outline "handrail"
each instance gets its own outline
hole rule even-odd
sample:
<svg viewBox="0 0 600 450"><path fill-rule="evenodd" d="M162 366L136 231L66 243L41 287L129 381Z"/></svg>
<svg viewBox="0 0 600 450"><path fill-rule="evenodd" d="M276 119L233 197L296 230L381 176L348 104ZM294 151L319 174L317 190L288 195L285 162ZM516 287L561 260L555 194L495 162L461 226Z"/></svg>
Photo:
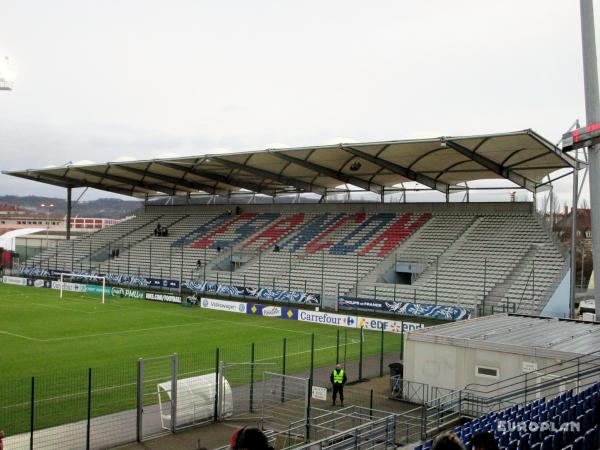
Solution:
<svg viewBox="0 0 600 450"><path fill-rule="evenodd" d="M555 367L563 366L568 363L575 362L581 362L582 357L583 358L591 357L595 358L591 361L586 361L586 363L591 363L597 359L600 363L600 350L598 350L584 355L580 355L567 360L537 369L538 372L544 370L551 369ZM473 390L475 386L486 387L496 390L498 385L518 379L523 377L528 374L520 374L510 378L489 384L473 383L465 386L464 390Z"/></svg>

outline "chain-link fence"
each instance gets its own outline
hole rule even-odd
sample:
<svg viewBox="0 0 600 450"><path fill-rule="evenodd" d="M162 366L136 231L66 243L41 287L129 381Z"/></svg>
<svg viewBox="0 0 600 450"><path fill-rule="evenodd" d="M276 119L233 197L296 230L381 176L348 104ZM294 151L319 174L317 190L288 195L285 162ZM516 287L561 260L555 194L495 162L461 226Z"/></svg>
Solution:
<svg viewBox="0 0 600 450"><path fill-rule="evenodd" d="M236 399L231 410L222 409L223 416L243 411L258 416L261 411L261 400L264 394L266 372L313 380L323 385L328 384L331 370L337 361L345 366L350 382L382 375L387 371L386 362L401 359L403 335L399 334L339 328L333 335L310 335L238 345L225 346L209 351L177 355L175 364L173 357L146 359L116 366L43 373L27 379L5 380L0 388L0 428L5 431L7 448L30 449L52 446L56 448L104 448L143 439L186 426L219 419L219 412L214 400L219 368L224 366L223 375ZM185 389L193 399L201 395L205 402L183 400ZM180 396L177 410L172 408L173 396Z"/></svg>
<svg viewBox="0 0 600 450"><path fill-rule="evenodd" d="M524 312L531 305L539 303L548 295L550 283L542 268L535 268L535 260L521 268L527 276L523 285L509 297L496 292L497 274L504 270L503 262L490 258L483 258L477 261L476 276L455 293L447 276L439 273L437 259L413 261L409 263L428 270L427 283L416 283L417 274L413 273L409 282L393 277L389 279L380 277L374 279L368 276L377 267L368 256L361 256L358 252L342 256L323 251L308 255L313 259L310 266L298 267L304 256L286 251L281 253L275 263L263 260L273 256L271 250L260 253L250 253L229 248L220 255L182 245L168 245L168 251L164 246L126 236L109 243L93 235L67 241L20 238L17 248L18 258L10 265L13 272L21 265L31 268L84 272L118 276L158 278L164 280L189 281L252 289L268 289L312 294L320 297L321 305L337 309L339 298L413 303L417 304L461 306L480 316L502 312ZM406 261L397 253L391 264L401 264ZM340 309L353 310L347 305L341 304ZM252 267L241 267L240 260Z"/></svg>

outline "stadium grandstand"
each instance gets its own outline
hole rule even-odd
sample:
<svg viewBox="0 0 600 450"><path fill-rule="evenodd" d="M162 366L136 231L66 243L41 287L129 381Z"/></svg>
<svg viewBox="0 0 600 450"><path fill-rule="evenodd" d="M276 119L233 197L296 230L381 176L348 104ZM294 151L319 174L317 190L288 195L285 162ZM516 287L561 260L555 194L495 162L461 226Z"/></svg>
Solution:
<svg viewBox="0 0 600 450"><path fill-rule="evenodd" d="M234 353L225 342L197 357L173 355L137 360L137 366L100 394L129 389L123 403L113 407L112 396L97 416L92 416L92 368L82 384L69 380L88 407L87 424L54 420L40 430L21 421L7 441L19 449L35 438L78 448L106 448L181 430L191 425L258 422L275 448L399 448L428 450L438 432L452 429L467 446L479 431L492 431L504 450L592 449L598 443L595 425L600 369L596 355L578 352L554 354L548 346L555 339L596 336L598 324L574 320L568 292L570 256L552 230L552 212L546 209L553 182L587 166L532 130L495 134L279 149L177 158L85 164L5 172L9 175L67 188L67 240L22 260L7 272L16 285L61 288L92 279L104 297L106 284L116 297L131 287L131 297L174 303L222 311L292 319L338 326L318 347L314 334L303 328L296 340L283 339L281 356L272 341L256 346L252 340L250 356ZM72 189L91 188L145 199L144 212L96 231L75 236L71 232ZM347 388L346 406L335 410L328 400L329 365L343 359L354 385ZM578 421L586 430L521 432L501 431L498 424L513 421ZM525 191L533 201L473 202L470 197L478 190ZM510 352L512 358L490 376L492 363ZM418 201L422 192L435 193L442 201ZM234 328L250 317L238 313ZM534 368L520 359L537 356ZM159 328L177 329L182 324L163 325ZM188 309L173 316L189 318ZM388 363L392 377L383 376ZM65 444L64 435L78 444ZM225 319L215 319L226 330Z"/></svg>
<svg viewBox="0 0 600 450"><path fill-rule="evenodd" d="M60 186L71 188L88 187L134 196L210 196L209 205L157 206L148 201L143 215L77 239L64 242L25 261L24 268L165 279L194 290L225 291L230 298L232 289L253 290L264 288L322 299L317 303L337 309L337 305L359 308L371 299L392 304L401 301L418 305L455 306L475 314L500 310L540 314L569 269L566 256L531 203L497 203L449 202L451 193L470 191L469 182L484 179L509 180L512 187L537 194L548 188L553 171L584 166L532 130L502 134L328 146L87 165L12 172L7 174ZM447 203L386 203L385 193L404 192L407 182L416 182L419 187L444 193ZM348 185L377 195L377 201L357 204L328 202L328 196L346 192ZM274 199L291 194L320 196L318 204L276 203ZM274 202L267 205L240 201L250 195L268 195ZM169 234L155 233L158 225Z"/></svg>

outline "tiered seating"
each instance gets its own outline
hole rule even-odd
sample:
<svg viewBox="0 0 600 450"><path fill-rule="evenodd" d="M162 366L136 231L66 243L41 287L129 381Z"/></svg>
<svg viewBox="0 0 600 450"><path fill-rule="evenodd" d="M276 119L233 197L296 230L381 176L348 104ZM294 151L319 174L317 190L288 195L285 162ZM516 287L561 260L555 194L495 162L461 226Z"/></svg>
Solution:
<svg viewBox="0 0 600 450"><path fill-rule="evenodd" d="M155 227L162 217L160 213L146 213L95 232L70 241L59 241L58 248L51 248L29 259L26 263L31 266L71 271L97 269L99 262L107 260L109 256L109 246L125 248L124 241L137 242L136 236L142 229Z"/></svg>
<svg viewBox="0 0 600 450"><path fill-rule="evenodd" d="M231 278L232 283L249 286L272 286L318 293L333 297L346 292L365 276L405 239L430 218L430 214L363 213L345 214L341 213L333 214L326 213L312 218L306 225L281 242L279 252L266 251L236 274L218 274L224 280ZM209 279L214 280L213 273Z"/></svg>
<svg viewBox="0 0 600 450"><path fill-rule="evenodd" d="M224 214L218 211L194 212L190 214L183 212L177 217L179 219L168 227L168 236L156 236L152 233L137 247L133 247L129 262L130 270L136 274L143 274L155 277L179 278L181 269L187 267L186 276L190 276L190 270L196 265L197 255L201 251L193 250L185 240L200 228L209 230L212 223ZM122 269L127 263L128 255L125 251L116 262ZM196 235L191 239L197 239ZM194 230L191 234L190 230Z"/></svg>
<svg viewBox="0 0 600 450"><path fill-rule="evenodd" d="M151 207L142 215L69 242L61 242L58 247L31 258L26 265L67 270L80 270L148 276L159 278L205 280L250 287L271 287L323 294L329 302L341 295L445 305L459 305L472 308L481 305L485 292L486 306L512 304L520 313L540 312L565 268L565 259L535 217L526 208L470 205L455 213L453 205L432 205L426 209L415 205L416 213L407 205L375 205L245 205L238 215L228 205ZM426 268L410 285L392 283L393 268L397 261L416 261ZM154 236L154 229L158 223L169 229L168 237ZM110 249L120 249L118 258L110 259ZM232 263L237 263L234 272L230 270ZM535 282L531 271L535 265Z"/></svg>
<svg viewBox="0 0 600 450"><path fill-rule="evenodd" d="M499 412L492 412L453 429L454 433L460 438L467 448L471 448L470 441L478 432L487 431L494 434L501 450L597 450L600 446L596 414L600 414L595 408L596 402L600 395L600 382L576 394L572 391L566 392L548 401L541 399L532 402L521 408L514 406ZM427 450L432 447L433 440L429 440L423 445L416 446L414 450ZM550 427L541 427L542 422L547 422ZM579 424L579 431L569 424ZM508 422L515 424L512 431ZM530 426L532 423L539 426L539 429L535 426Z"/></svg>
<svg viewBox="0 0 600 450"><path fill-rule="evenodd" d="M397 286L365 280L361 285L359 296L390 300L416 301L422 303L455 304L472 307L480 304L485 294L488 300L487 305L511 302L518 304L532 266L524 258L533 255L537 269L536 280L541 281L536 287L530 279L528 288L535 289L536 304L527 311L537 310L564 266L564 260L560 252L553 244L542 227L532 215L491 215L467 218L459 216L435 217L431 225L436 226L438 221L446 225L449 235L456 236L453 243L434 256L440 259L431 258L430 240L421 238L429 235L429 229L425 229L416 241L408 243L407 252L402 246L397 253L401 256L422 254L429 262L428 269L410 286ZM505 281L508 291L503 295ZM531 306L531 295L526 298Z"/></svg>

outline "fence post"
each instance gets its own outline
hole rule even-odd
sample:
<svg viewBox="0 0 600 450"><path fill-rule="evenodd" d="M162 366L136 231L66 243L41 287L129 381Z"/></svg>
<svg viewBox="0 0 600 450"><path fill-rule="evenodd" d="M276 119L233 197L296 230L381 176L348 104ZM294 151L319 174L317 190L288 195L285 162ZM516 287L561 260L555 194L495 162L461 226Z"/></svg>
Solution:
<svg viewBox="0 0 600 450"><path fill-rule="evenodd" d="M249 412L253 412L253 407L254 385L254 374L255 352L255 345L254 341L251 345L251 358L250 375L249 398Z"/></svg>
<svg viewBox="0 0 600 450"><path fill-rule="evenodd" d="M292 251L290 248L289 253L289 262L288 281L288 291L291 291L291 286L292 268Z"/></svg>
<svg viewBox="0 0 600 450"><path fill-rule="evenodd" d="M533 259L532 262L532 303L536 302L535 301L535 259Z"/></svg>
<svg viewBox="0 0 600 450"><path fill-rule="evenodd" d="M310 364L310 383L312 387L312 383L314 372L314 360L315 340L315 336L313 332L311 335L311 343Z"/></svg>
<svg viewBox="0 0 600 450"><path fill-rule="evenodd" d="M325 252L323 249L322 253L321 264L321 301L324 301L324 268L325 256Z"/></svg>
<svg viewBox="0 0 600 450"><path fill-rule="evenodd" d="M214 410L214 414L213 421L216 422L218 421L218 413L219 391L219 359L220 359L219 355L220 351L219 348L216 348L215 367L215 389Z"/></svg>
<svg viewBox="0 0 600 450"><path fill-rule="evenodd" d="M169 277L171 280L172 276L172 245L169 245Z"/></svg>
<svg viewBox="0 0 600 450"><path fill-rule="evenodd" d="M527 382L527 378L528 374L526 371L525 375L524 388L524 402L526 405L527 401L527 388L528 390Z"/></svg>
<svg viewBox="0 0 600 450"><path fill-rule="evenodd" d="M363 349L364 333L364 329L362 326L360 329L360 334L359 355L359 368L358 381L362 381L363 377L362 375L363 373Z"/></svg>
<svg viewBox="0 0 600 450"><path fill-rule="evenodd" d="M339 354L340 336L340 332L339 328L337 328L336 337L336 364L339 363Z"/></svg>
<svg viewBox="0 0 600 450"><path fill-rule="evenodd" d="M346 369L347 353L347 328L344 328L345 333L344 340L344 370Z"/></svg>
<svg viewBox="0 0 600 450"><path fill-rule="evenodd" d="M435 304L437 307L438 301L438 284L439 264L439 255L436 255L436 269L435 288Z"/></svg>
<svg viewBox="0 0 600 450"><path fill-rule="evenodd" d="M305 442L309 442L310 438L310 428L311 408L311 404L312 382L312 377L307 382L307 387L305 397Z"/></svg>
<svg viewBox="0 0 600 450"><path fill-rule="evenodd" d="M177 381L178 379L178 354L174 353L172 357L172 362L171 385L171 432L174 433L176 432L177 415L178 391Z"/></svg>
<svg viewBox="0 0 600 450"><path fill-rule="evenodd" d="M486 316L485 309L486 291L487 285L486 287L487 281L487 258L484 258L484 265L483 288L482 309L482 316Z"/></svg>
<svg viewBox="0 0 600 450"><path fill-rule="evenodd" d="M33 450L34 428L35 423L34 419L35 415L35 377L31 377L31 400L30 423L30 450Z"/></svg>
<svg viewBox="0 0 600 450"><path fill-rule="evenodd" d="M285 400L285 386L286 364L286 353L287 341L286 337L283 337L282 361L282 375L281 398L281 402L282 404Z"/></svg>
<svg viewBox="0 0 600 450"><path fill-rule="evenodd" d="M143 416L142 418L143 410L143 367L144 365L143 358L139 358L137 366L137 406L136 417L137 423L136 438L138 442L141 442L143 437Z"/></svg>
<svg viewBox="0 0 600 450"><path fill-rule="evenodd" d="M401 321L401 333L400 352L400 360L402 361L404 360L403 355L404 357L404 323L405 322Z"/></svg>
<svg viewBox="0 0 600 450"><path fill-rule="evenodd" d="M358 252L357 250L356 259L356 280L355 284L356 292L356 297L358 297L358 293L359 275L359 257Z"/></svg>
<svg viewBox="0 0 600 450"><path fill-rule="evenodd" d="M384 328L382 323L382 326L380 340L380 366L379 377L383 377L384 356Z"/></svg>
<svg viewBox="0 0 600 450"><path fill-rule="evenodd" d="M370 420L373 420L373 395L374 393L372 388L370 391L370 399L369 406L370 416Z"/></svg>
<svg viewBox="0 0 600 450"><path fill-rule="evenodd" d="M90 442L91 420L91 408L92 402L91 398L92 394L92 370L90 367L88 370L88 391L87 414L86 438L86 450L90 450Z"/></svg>

